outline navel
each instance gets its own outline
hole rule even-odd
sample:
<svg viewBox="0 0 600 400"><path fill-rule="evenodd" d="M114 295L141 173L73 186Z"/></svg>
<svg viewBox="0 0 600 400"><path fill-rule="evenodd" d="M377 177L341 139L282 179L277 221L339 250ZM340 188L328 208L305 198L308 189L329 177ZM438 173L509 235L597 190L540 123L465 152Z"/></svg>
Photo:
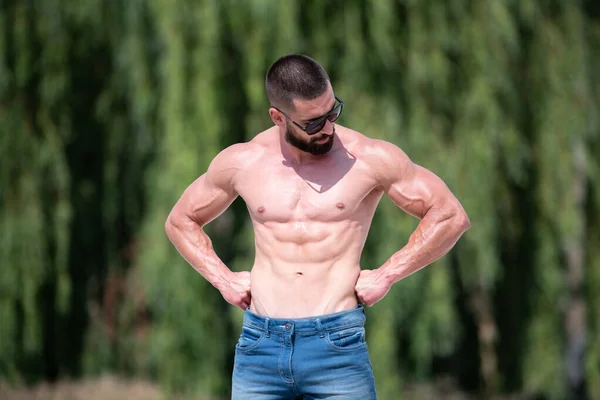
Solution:
<svg viewBox="0 0 600 400"><path fill-rule="evenodd" d="M264 206L260 206L257 210L260 214L264 213L265 209L265 207Z"/></svg>
<svg viewBox="0 0 600 400"><path fill-rule="evenodd" d="M303 275L303 273L301 272L297 272L296 275L298 278L302 277Z"/></svg>
<svg viewBox="0 0 600 400"><path fill-rule="evenodd" d="M345 204L342 202L338 202L336 205L337 208L341 210L345 208Z"/></svg>

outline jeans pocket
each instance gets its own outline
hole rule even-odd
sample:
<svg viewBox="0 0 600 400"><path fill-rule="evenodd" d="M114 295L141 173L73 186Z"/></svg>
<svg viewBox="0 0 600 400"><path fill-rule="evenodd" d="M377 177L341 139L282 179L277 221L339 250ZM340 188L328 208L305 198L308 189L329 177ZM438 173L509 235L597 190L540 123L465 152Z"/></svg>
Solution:
<svg viewBox="0 0 600 400"><path fill-rule="evenodd" d="M238 350L244 351L248 351L254 348L258 345L265 335L265 331L251 326L243 325L242 328L242 332L239 338L238 342L236 346Z"/></svg>
<svg viewBox="0 0 600 400"><path fill-rule="evenodd" d="M365 330L364 326L358 326L329 332L326 337L329 346L335 350L342 350L340 351L360 349L366 346L365 334Z"/></svg>

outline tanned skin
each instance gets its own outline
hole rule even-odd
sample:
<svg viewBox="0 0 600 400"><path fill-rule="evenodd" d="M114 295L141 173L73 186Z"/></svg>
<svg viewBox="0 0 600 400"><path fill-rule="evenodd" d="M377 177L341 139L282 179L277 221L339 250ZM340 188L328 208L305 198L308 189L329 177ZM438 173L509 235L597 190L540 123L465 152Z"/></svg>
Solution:
<svg viewBox="0 0 600 400"><path fill-rule="evenodd" d="M311 137L294 125L275 108L268 111L275 125L248 142L230 146L216 156L205 173L189 186L171 211L166 223L166 234L183 257L233 305L270 318L300 318L328 314L350 309L360 303L371 307L383 298L394 284L444 256L471 225L462 205L439 177L411 161L401 149L388 142L369 138L358 132L328 121L321 132ZM220 260L203 228L226 210L239 195L246 203L255 233L255 259L250 271L233 272ZM407 243L378 268L361 270L360 258L375 210L383 195L387 196L401 209L421 220ZM302 125L329 112L336 101L330 86L324 94L310 101L294 100L295 110L286 114ZM333 139L331 151L317 156L299 150L285 140L286 131L305 141L321 144Z"/></svg>

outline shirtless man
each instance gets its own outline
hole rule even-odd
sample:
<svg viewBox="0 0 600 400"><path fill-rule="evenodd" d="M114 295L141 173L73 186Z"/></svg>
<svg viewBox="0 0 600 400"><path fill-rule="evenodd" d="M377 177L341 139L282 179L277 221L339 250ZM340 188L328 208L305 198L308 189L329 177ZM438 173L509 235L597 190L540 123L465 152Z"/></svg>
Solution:
<svg viewBox="0 0 600 400"><path fill-rule="evenodd" d="M242 332L236 347L232 384L232 399L272 400L279 399L376 399L375 384L365 339L365 306L371 306L383 298L394 284L445 255L469 227L469 220L459 202L439 177L412 162L403 151L391 143L373 139L335 123L343 108L343 102L335 96L327 74L317 62L306 56L290 55L277 60L266 74L266 90L270 105L269 114L275 125L248 142L232 145L216 156L205 173L188 187L169 215L166 225L167 235L184 258L221 293L225 300L245 311ZM247 203L255 234L255 262L250 271L232 272L219 258L202 228L226 210L238 195ZM377 269L361 269L360 257L376 207L384 193L401 209L421 220L407 244Z"/></svg>

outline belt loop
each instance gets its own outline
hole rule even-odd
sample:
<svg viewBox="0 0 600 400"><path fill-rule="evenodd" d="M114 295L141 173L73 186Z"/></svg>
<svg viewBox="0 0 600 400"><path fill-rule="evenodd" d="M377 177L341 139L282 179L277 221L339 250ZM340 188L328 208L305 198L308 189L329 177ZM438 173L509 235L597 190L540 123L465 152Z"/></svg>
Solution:
<svg viewBox="0 0 600 400"><path fill-rule="evenodd" d="M317 318L316 321L317 329L320 333L320 337L323 338L325 334L324 335L324 331L322 327L320 319Z"/></svg>
<svg viewBox="0 0 600 400"><path fill-rule="evenodd" d="M270 337L269 324L270 321L269 318L266 318L264 328L266 332L266 337L268 338Z"/></svg>

